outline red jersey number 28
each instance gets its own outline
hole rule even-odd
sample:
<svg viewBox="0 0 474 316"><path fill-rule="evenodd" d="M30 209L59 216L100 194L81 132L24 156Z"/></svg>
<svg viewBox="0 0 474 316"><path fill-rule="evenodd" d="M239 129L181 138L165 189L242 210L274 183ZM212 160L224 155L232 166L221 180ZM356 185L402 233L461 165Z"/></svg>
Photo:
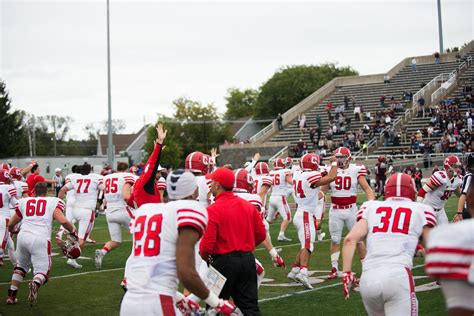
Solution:
<svg viewBox="0 0 474 316"><path fill-rule="evenodd" d="M408 234L411 217L412 213L411 209L400 207L393 211L392 207L381 207L376 210L376 214L382 214L379 226L374 226L372 232L375 233L384 233L388 232L391 222L392 224L391 233L397 233ZM400 222L403 214L403 221L401 224Z"/></svg>
<svg viewBox="0 0 474 316"><path fill-rule="evenodd" d="M162 228L163 214L156 214L149 218L147 223L147 216L141 216L136 219L134 224L135 228L134 235L134 256L140 256L142 253L146 257L158 256L160 252L160 236ZM136 243L140 240L140 244Z"/></svg>

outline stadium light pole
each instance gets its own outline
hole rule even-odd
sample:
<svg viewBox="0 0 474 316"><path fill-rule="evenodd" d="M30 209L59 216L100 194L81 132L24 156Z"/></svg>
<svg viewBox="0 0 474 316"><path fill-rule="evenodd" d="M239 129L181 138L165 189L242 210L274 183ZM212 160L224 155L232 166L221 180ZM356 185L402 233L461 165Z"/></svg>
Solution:
<svg viewBox="0 0 474 316"><path fill-rule="evenodd" d="M109 0L107 0L107 66L108 88L108 164L113 167L114 159L113 139L112 136L112 118L111 95L111 80L110 57L110 25Z"/></svg>
<svg viewBox="0 0 474 316"><path fill-rule="evenodd" d="M441 6L441 0L437 0L438 18L438 23L439 37L439 41L440 53L442 53L444 52L443 41L442 23Z"/></svg>

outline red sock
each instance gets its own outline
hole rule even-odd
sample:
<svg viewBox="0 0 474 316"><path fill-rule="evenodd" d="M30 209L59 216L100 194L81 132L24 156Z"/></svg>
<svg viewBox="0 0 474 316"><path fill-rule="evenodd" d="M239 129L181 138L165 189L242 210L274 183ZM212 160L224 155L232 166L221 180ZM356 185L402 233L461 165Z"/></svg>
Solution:
<svg viewBox="0 0 474 316"><path fill-rule="evenodd" d="M101 249L107 253L111 250L107 249L109 248L105 246Z"/></svg>

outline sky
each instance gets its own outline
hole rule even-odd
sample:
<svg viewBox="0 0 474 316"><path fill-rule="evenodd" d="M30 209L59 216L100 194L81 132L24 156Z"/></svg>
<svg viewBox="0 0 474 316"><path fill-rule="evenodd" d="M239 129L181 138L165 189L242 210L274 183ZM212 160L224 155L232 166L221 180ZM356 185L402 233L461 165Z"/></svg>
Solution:
<svg viewBox="0 0 474 316"><path fill-rule="evenodd" d="M225 96L229 88L258 88L280 68L288 65L336 63L340 66L350 65L362 75L386 72L406 57L431 54L439 49L436 0L342 1L213 1L124 1L110 0L112 114L114 119L126 120L126 132L136 132L146 123L155 122L157 114L171 115L173 111L172 101L180 97L187 97L205 104L213 103L221 113L225 113ZM5 81L14 107L39 116L53 114L70 116L74 119L69 136L73 138L85 138L84 126L89 123L99 124L107 118L106 0L72 1L0 0L0 78ZM472 0L442 0L444 47L460 46L474 38L474 6Z"/></svg>

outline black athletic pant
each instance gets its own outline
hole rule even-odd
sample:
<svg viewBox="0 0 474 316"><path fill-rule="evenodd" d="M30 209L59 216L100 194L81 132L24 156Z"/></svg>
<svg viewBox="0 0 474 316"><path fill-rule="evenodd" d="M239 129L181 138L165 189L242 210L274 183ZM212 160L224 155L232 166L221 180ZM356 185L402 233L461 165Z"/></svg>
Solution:
<svg viewBox="0 0 474 316"><path fill-rule="evenodd" d="M225 299L232 297L235 304L241 311L244 315L255 316L261 315L258 304L257 276L256 271L255 258L251 252L234 252L227 254L214 256L212 266L224 276L228 279L226 282L219 297Z"/></svg>

